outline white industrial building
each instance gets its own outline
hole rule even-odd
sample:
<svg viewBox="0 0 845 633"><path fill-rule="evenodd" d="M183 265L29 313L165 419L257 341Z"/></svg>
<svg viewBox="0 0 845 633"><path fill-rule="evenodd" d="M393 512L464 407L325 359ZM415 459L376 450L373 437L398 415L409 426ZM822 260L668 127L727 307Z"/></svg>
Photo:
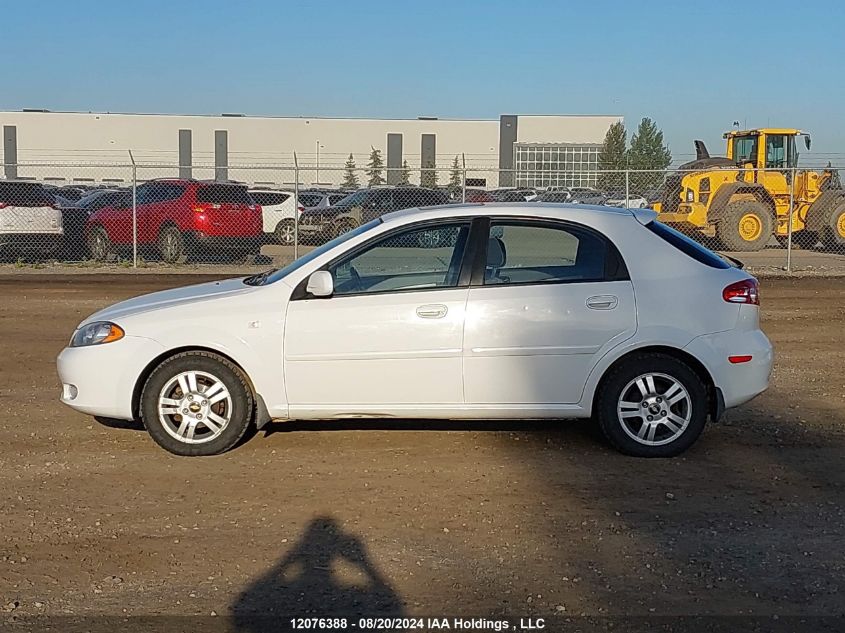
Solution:
<svg viewBox="0 0 845 633"><path fill-rule="evenodd" d="M221 116L59 112L25 110L18 112L0 112L4 140L2 159L6 178L36 178L57 181L125 180L125 168L108 169L106 165L128 164L130 149L143 178L175 175L275 182L292 181L292 171L286 174L282 166L293 166L295 153L305 182L338 182L340 170L350 154L361 169L366 165L372 147L382 150L387 167L397 171L406 161L412 169L448 169L457 155L470 171L502 172L502 176L489 184L585 184L594 179L599 148L610 125L622 119L618 116L546 115L505 115L493 120L460 120L425 117L414 119L370 119L248 116L228 113ZM564 183L557 174L568 173Z"/></svg>

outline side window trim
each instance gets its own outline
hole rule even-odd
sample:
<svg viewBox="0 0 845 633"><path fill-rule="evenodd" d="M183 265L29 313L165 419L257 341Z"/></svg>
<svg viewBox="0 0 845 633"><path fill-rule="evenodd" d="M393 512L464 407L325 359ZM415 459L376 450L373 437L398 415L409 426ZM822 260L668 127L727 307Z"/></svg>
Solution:
<svg viewBox="0 0 845 633"><path fill-rule="evenodd" d="M526 216L490 216L485 218L486 222L481 239L481 244L473 262L470 283L470 287L509 287L535 285L550 285L584 283L597 283L615 281L631 281L625 262L614 243L606 236L590 227L569 221ZM560 280L484 285L487 260L487 248L490 232L490 226L495 223L503 224L528 225L566 230L591 234L604 242L607 247L607 255L602 279L596 280Z"/></svg>

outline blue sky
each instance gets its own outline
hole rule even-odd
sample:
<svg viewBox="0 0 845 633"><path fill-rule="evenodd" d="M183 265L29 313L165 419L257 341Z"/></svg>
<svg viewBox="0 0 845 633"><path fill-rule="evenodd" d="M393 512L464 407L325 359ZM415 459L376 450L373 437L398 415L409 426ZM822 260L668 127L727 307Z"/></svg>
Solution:
<svg viewBox="0 0 845 633"><path fill-rule="evenodd" d="M3 8L5 62L0 67L0 109L39 107L58 110L335 116L493 118L501 114L623 114L630 131L643 116L651 116L663 129L674 154L689 154L694 137L721 151L721 134L736 119L751 126L796 126L813 132L813 156L836 153L845 164L845 9L835 1L687 2L600 0L569 2L357 1L290 2L259 0L251 2L69 1L9 2Z"/></svg>

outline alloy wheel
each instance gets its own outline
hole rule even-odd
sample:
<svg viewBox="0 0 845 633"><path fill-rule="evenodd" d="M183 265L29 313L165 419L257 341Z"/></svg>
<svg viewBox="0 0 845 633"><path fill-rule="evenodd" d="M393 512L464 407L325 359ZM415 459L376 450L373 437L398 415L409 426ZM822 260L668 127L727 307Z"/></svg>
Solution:
<svg viewBox="0 0 845 633"><path fill-rule="evenodd" d="M668 374L651 372L643 374L630 381L621 392L617 405L617 413L619 421L626 434L639 443L650 446L658 446L670 443L684 433L692 417L692 405L690 396L686 388L677 380Z"/></svg>
<svg viewBox="0 0 845 633"><path fill-rule="evenodd" d="M190 444L197 444L212 441L222 433L230 421L232 413L232 399L229 391L221 380L210 373L199 371L186 371L178 374L166 382L158 396L158 409L159 419L166 432L178 441Z"/></svg>

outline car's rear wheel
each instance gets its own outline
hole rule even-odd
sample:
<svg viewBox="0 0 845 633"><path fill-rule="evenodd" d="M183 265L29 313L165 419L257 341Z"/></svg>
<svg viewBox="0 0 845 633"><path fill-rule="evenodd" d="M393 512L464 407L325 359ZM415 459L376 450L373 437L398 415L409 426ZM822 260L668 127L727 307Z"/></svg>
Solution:
<svg viewBox="0 0 845 633"><path fill-rule="evenodd" d="M332 233L332 237L335 238L340 236L356 228L357 228L358 224L353 220L348 218L340 220L334 224Z"/></svg>
<svg viewBox="0 0 845 633"><path fill-rule="evenodd" d="M680 454L692 445L703 430L708 414L708 401L707 388L701 378L689 365L674 357L657 353L649 353L628 358L612 369L603 381L597 396L596 411L599 424L608 441L618 450L626 454L641 457L670 457Z"/></svg>
<svg viewBox="0 0 845 633"><path fill-rule="evenodd" d="M283 245L291 245L294 243L296 235L296 230L294 220L290 219L286 219L280 221L277 225L274 232L276 242Z"/></svg>
<svg viewBox="0 0 845 633"><path fill-rule="evenodd" d="M158 244L159 253L163 261L167 263L179 263L182 259L184 255L184 240L181 233L177 227L172 225L169 225L162 228L159 233Z"/></svg>
<svg viewBox="0 0 845 633"><path fill-rule="evenodd" d="M166 450L176 455L195 456L215 455L226 451L235 446L252 424L254 401L244 373L235 365L226 359L211 353L198 351L180 353L163 361L150 375L143 388L140 403L141 416L145 427L154 441Z"/></svg>
<svg viewBox="0 0 845 633"><path fill-rule="evenodd" d="M91 228L88 233L87 239L88 249L91 259L98 262L105 262L109 257L113 248L107 233L104 227L98 225Z"/></svg>

